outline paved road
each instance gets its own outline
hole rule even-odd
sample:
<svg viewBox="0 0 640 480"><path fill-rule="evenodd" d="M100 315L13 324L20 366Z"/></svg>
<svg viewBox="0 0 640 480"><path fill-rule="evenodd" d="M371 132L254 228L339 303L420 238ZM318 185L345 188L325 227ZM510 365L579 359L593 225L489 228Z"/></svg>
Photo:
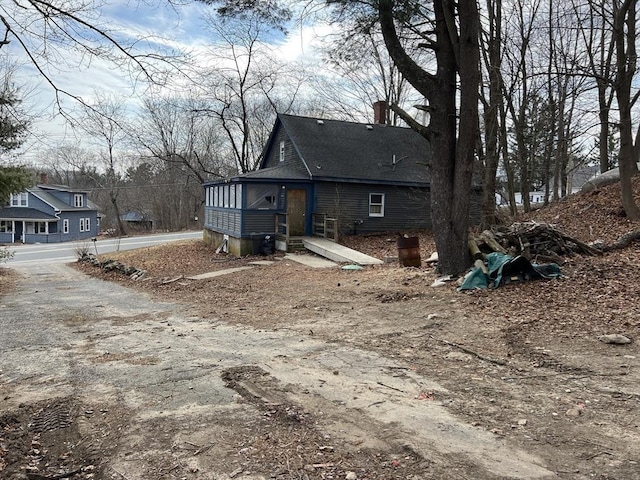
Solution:
<svg viewBox="0 0 640 480"><path fill-rule="evenodd" d="M94 242L84 240L82 241L50 244L10 245L9 249L14 252L14 257L6 265L13 266L32 263L67 263L77 258L77 249L87 247L94 253L102 254L118 250L126 250L146 247L180 240L202 238L202 231L182 232L118 238L109 237L100 239Z"/></svg>

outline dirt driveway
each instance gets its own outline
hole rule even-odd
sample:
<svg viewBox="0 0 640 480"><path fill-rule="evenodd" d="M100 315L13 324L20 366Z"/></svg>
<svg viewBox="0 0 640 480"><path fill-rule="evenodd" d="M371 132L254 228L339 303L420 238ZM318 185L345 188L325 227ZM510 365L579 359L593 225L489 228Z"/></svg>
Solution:
<svg viewBox="0 0 640 480"><path fill-rule="evenodd" d="M482 479L640 479L638 350L635 343L619 348L598 343L592 336L572 339L572 347L563 349L564 338L524 337L525 328L503 329L467 314L469 300L427 288L434 276L419 270L315 271L283 261L236 274L234 292L223 277L149 293L92 278L64 265L41 265L20 269L17 289L0 300L0 477L10 479L94 478L99 479ZM195 288L210 295L210 302L184 303ZM296 285L309 293L293 297Z"/></svg>

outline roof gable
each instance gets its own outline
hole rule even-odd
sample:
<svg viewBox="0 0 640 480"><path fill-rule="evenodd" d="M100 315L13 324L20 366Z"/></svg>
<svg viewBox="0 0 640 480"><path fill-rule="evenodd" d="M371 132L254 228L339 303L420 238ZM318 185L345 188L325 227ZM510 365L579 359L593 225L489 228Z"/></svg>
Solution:
<svg viewBox="0 0 640 480"><path fill-rule="evenodd" d="M378 124L367 124L279 114L273 133L282 128L291 142L306 170L312 179L337 179L359 181L426 183L429 179L427 168L430 152L430 143L419 134L411 129ZM275 148L275 136L272 133L266 154L269 149Z"/></svg>

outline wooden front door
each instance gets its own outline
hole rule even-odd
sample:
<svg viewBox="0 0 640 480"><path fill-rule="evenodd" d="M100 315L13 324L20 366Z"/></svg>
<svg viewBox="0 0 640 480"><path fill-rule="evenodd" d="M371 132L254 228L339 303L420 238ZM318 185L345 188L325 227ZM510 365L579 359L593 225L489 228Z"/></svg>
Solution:
<svg viewBox="0 0 640 480"><path fill-rule="evenodd" d="M303 236L305 233L306 207L306 191L303 189L287 189L287 211L290 236Z"/></svg>

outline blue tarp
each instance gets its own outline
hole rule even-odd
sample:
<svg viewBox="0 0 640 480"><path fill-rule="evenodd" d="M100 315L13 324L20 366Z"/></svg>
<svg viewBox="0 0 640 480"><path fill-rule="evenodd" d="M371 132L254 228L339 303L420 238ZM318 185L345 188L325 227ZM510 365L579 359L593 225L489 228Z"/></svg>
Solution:
<svg viewBox="0 0 640 480"><path fill-rule="evenodd" d="M465 278L458 290L470 290L477 289L496 288L502 284L509 283L512 281L522 281L536 279L549 279L561 277L560 267L554 263L540 265L531 263L525 257L519 256L513 257L497 252L487 254L486 261L487 273L481 268L474 268Z"/></svg>

